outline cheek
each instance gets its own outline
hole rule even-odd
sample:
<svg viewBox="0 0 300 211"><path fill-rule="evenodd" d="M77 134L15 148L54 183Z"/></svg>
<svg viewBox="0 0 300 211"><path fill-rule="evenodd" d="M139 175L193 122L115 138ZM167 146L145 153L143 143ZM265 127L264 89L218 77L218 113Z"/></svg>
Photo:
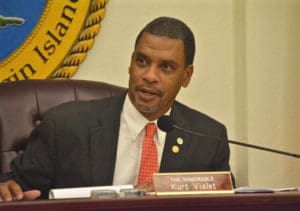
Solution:
<svg viewBox="0 0 300 211"><path fill-rule="evenodd" d="M134 83L137 79L138 77L136 73L137 72L133 70L135 69L130 68L129 73L129 79L130 83Z"/></svg>
<svg viewBox="0 0 300 211"><path fill-rule="evenodd" d="M180 81L177 79L175 79L168 82L169 83L164 83L163 87L164 87L166 98L171 99L171 100L175 98L181 87L182 82L180 79Z"/></svg>
<svg viewBox="0 0 300 211"><path fill-rule="evenodd" d="M139 77L139 74L141 74L141 70L133 64L132 64L129 69L129 74L133 77Z"/></svg>

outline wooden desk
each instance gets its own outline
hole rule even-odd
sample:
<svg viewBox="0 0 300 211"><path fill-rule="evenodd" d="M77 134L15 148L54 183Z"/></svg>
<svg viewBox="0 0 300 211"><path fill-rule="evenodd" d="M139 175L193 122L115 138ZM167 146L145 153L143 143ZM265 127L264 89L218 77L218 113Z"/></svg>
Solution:
<svg viewBox="0 0 300 211"><path fill-rule="evenodd" d="M131 210L135 211L164 210L173 210L178 211L185 210L228 210L232 211L239 210L248 211L259 210L268 211L266 210L279 211L296 211L300 211L300 192L289 192L287 193L250 194L233 194L213 195L209 194L205 195L168 196L148 196L132 198L103 199L97 200L86 199L58 200L42 200L29 202L29 201L8 202L0 203L0 210L11 211L48 211L53 210L57 211L66 210L78 211L93 210Z"/></svg>

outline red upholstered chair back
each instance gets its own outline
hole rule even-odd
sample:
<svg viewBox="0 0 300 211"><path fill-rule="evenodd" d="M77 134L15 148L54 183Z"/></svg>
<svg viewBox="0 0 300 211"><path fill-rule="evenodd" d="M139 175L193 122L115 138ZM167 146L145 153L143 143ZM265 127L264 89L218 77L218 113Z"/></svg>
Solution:
<svg viewBox="0 0 300 211"><path fill-rule="evenodd" d="M48 79L46 80L28 80L4 83L0 83L0 154L0 173L7 172L9 169L9 163L17 154L22 152L27 143L30 132L42 119L45 112L50 108L62 103L72 101L96 99L107 97L126 92L125 88L101 82L78 80L54 80Z"/></svg>

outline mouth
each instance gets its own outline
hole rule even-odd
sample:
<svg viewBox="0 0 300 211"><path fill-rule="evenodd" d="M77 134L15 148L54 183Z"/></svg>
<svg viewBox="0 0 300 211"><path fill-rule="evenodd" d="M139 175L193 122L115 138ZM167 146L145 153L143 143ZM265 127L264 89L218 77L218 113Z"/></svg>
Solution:
<svg viewBox="0 0 300 211"><path fill-rule="evenodd" d="M146 101L152 100L157 97L161 96L161 92L157 90L151 89L144 87L140 87L136 89L142 99Z"/></svg>

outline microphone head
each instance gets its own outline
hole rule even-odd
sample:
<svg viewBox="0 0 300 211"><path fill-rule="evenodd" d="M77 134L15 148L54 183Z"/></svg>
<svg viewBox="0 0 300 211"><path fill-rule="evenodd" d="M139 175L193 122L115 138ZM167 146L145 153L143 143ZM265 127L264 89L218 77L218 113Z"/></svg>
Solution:
<svg viewBox="0 0 300 211"><path fill-rule="evenodd" d="M157 122L157 125L159 129L165 132L171 132L169 131L173 130L174 126L173 125L173 120L169 117L171 116L165 115L164 115L160 117Z"/></svg>

